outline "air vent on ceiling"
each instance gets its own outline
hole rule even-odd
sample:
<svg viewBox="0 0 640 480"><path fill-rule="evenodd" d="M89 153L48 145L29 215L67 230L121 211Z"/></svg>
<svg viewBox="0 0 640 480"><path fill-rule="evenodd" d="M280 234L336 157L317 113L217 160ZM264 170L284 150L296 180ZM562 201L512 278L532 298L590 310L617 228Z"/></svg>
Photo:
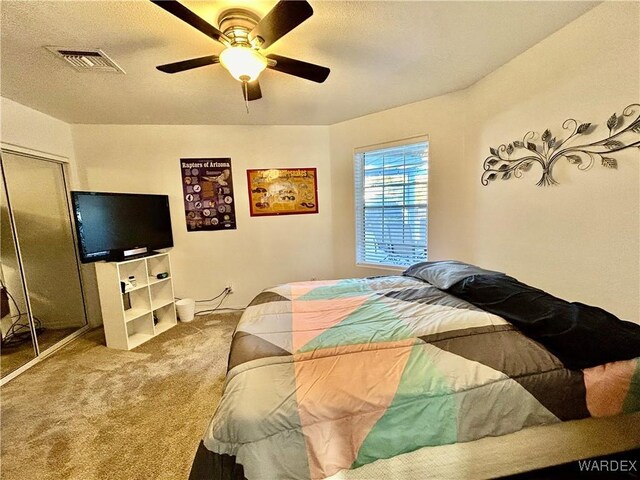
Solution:
<svg viewBox="0 0 640 480"><path fill-rule="evenodd" d="M102 51L99 49L77 49L61 47L45 47L58 57L63 59L78 71L92 71L101 72L120 73L125 74L124 70L119 66Z"/></svg>

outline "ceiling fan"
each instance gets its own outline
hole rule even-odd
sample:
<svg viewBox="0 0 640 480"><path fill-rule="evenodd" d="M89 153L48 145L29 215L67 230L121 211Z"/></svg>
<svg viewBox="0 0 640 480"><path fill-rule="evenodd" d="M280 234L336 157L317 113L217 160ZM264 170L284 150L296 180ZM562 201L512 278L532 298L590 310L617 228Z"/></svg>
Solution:
<svg viewBox="0 0 640 480"><path fill-rule="evenodd" d="M215 27L175 0L150 0L156 5L175 16L226 47L219 56L212 55L161 65L155 68L163 72L171 74L219 63L237 80L241 82L245 102L256 100L262 97L258 76L266 68L320 83L324 82L330 73L329 68L274 54L265 54L261 51L267 48L314 14L311 5L305 0L281 0L261 19L254 13L246 9L236 8L223 11L218 18L219 29Z"/></svg>

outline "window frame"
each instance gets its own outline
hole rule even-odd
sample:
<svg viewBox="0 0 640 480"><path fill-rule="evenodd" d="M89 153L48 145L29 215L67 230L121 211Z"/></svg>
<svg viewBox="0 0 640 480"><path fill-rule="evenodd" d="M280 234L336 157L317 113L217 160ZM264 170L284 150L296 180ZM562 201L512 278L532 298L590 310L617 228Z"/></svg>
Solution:
<svg viewBox="0 0 640 480"><path fill-rule="evenodd" d="M371 152L385 150L397 147L408 147L422 143L426 143L426 168L427 172L426 195L425 236L427 253L425 260L428 260L429 228L429 181L428 177L429 169L429 136L426 134L421 134L403 139L360 147L354 148L353 153L354 183L354 211L355 233L355 264L357 267L372 268L397 272L403 271L408 267L393 264L389 264L361 261L359 257L361 254L364 258L364 191L364 166L358 163L364 161L364 156L367 152Z"/></svg>

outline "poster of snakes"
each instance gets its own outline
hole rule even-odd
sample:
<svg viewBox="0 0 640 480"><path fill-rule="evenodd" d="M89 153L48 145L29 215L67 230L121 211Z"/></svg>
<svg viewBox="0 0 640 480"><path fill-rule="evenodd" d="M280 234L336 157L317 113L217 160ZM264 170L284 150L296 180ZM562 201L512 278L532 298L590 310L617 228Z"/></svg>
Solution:
<svg viewBox="0 0 640 480"><path fill-rule="evenodd" d="M202 231L236 229L236 222L230 158L186 158L180 160L182 174L183 194L187 232Z"/></svg>
<svg viewBox="0 0 640 480"><path fill-rule="evenodd" d="M247 171L250 211L250 216L262 216L318 213L317 176L316 168L298 168L296 169L251 169Z"/></svg>

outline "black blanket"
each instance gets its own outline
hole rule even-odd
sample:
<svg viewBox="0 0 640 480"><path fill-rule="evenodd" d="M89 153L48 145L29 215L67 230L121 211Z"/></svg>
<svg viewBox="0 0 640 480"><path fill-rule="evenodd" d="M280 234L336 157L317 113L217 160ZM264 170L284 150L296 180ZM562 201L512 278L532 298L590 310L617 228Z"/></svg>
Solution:
<svg viewBox="0 0 640 480"><path fill-rule="evenodd" d="M582 369L616 361L640 357L640 325L619 319L612 314L602 309L577 302L568 302L553 296L541 290L526 285L507 275L474 275L460 280L449 288L448 292L484 310L502 317L518 328L526 335L542 344L562 361L568 369Z"/></svg>

